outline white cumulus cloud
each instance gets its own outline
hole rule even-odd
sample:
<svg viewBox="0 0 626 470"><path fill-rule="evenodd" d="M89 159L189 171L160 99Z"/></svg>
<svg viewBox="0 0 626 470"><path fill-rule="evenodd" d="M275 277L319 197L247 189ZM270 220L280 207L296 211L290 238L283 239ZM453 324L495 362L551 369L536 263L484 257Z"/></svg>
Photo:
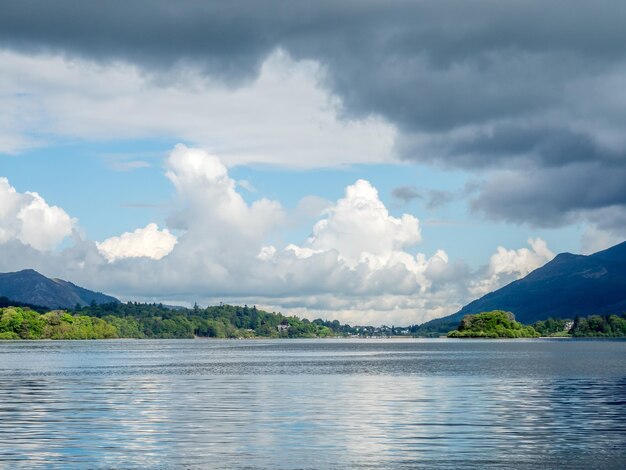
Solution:
<svg viewBox="0 0 626 470"><path fill-rule="evenodd" d="M488 271L488 277L474 284L471 290L472 293L479 295L485 294L502 286L504 282L522 278L534 270L542 266L556 256L548 247L546 241L540 238L530 239L528 241L531 248L509 249L499 246L496 252L491 256Z"/></svg>
<svg viewBox="0 0 626 470"><path fill-rule="evenodd" d="M313 234L307 242L308 247L315 252L336 250L341 258L350 266L354 266L360 262L366 262L372 266L383 266L392 258L395 252L411 246L421 241L421 233L418 219L406 213L400 218L393 217L379 198L377 190L367 181L361 179L346 188L344 197L338 200L336 204L325 211L327 216L316 223L313 228Z"/></svg>
<svg viewBox="0 0 626 470"><path fill-rule="evenodd" d="M5 243L11 240L17 240L38 250L51 250L72 233L75 222L63 209L56 206L51 206L36 192L19 193L10 184L7 178L0 177L0 243Z"/></svg>
<svg viewBox="0 0 626 470"><path fill-rule="evenodd" d="M247 247L257 255L260 242L269 231L283 223L285 216L282 206L278 202L262 198L249 205L237 190L237 182L230 177L226 167L219 158L203 150L178 144L170 154L166 162L167 168L166 175L175 187L183 209L172 215L170 222L173 227L188 231L190 238L199 235L205 237L205 244L218 241L223 247L235 245L245 239ZM237 248L244 249L239 244Z"/></svg>
<svg viewBox="0 0 626 470"><path fill-rule="evenodd" d="M109 238L100 243L96 243L97 248L110 262L124 258L130 258L145 257L158 260L169 254L174 248L177 242L177 238L166 229L161 231L155 223L150 223L146 227L137 229L132 232L126 232L119 236Z"/></svg>
<svg viewBox="0 0 626 470"><path fill-rule="evenodd" d="M320 299L327 308L338 308L357 311L356 295L360 297L360 305L388 305L381 300L390 295L427 298L434 281L444 285L451 268L447 254L440 249L430 258L421 253L413 254L405 250L421 241L421 232L418 218L406 213L399 217L393 217L380 199L376 189L367 180L359 180L346 188L344 196L325 209L321 218L314 224L311 236L300 245L290 243L281 251L272 251L271 256L258 256L261 260L271 261L271 268L282 282L291 288L286 291L306 293L302 297L304 307L316 309L320 307ZM400 302L396 299L388 310L393 310L398 315Z"/></svg>

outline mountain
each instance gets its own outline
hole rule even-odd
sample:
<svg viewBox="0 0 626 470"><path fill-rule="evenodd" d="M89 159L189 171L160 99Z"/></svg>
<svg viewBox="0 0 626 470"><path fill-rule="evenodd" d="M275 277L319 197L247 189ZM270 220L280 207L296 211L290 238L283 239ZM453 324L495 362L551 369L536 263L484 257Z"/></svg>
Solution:
<svg viewBox="0 0 626 470"><path fill-rule="evenodd" d="M59 279L50 279L31 269L27 269L18 272L8 273L0 273L0 295L18 302L42 306L53 309L58 308L73 308L77 304L82 306L91 304L93 301L97 304L118 303L118 299L98 292L94 292L76 285L70 282Z"/></svg>
<svg viewBox="0 0 626 470"><path fill-rule="evenodd" d="M626 241L611 248L588 256L562 253L542 267L537 269L526 276L480 298L468 304L455 314L428 322L419 327L418 332L423 334L445 332L455 328L464 315L496 310L503 310L513 312L517 321L527 324L552 317L561 318L572 318L576 315L584 316L595 314L626 313Z"/></svg>

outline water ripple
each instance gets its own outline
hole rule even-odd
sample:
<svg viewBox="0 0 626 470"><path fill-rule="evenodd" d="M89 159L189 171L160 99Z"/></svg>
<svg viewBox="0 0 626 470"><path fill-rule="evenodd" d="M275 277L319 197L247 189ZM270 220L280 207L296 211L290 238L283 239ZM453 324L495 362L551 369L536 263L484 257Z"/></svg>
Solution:
<svg viewBox="0 0 626 470"><path fill-rule="evenodd" d="M626 343L617 341L294 341L143 341L27 342L0 342L0 464L12 468L298 468L515 468L624 468L626 459Z"/></svg>

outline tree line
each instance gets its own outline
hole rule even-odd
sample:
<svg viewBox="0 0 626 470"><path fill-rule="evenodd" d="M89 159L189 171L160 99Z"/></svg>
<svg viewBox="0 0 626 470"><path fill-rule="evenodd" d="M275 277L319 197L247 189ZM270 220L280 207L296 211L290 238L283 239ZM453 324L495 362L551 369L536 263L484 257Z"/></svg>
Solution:
<svg viewBox="0 0 626 470"><path fill-rule="evenodd" d="M105 339L118 337L117 328L103 319L82 315L73 315L61 310L51 311L43 314L26 307L6 307L0 309L0 339Z"/></svg>
<svg viewBox="0 0 626 470"><path fill-rule="evenodd" d="M619 315L614 314L610 315L592 315L585 317L581 317L577 315L573 319L563 319L549 318L544 321L539 321L532 325L542 336L561 336L570 335L574 337L626 337L626 314Z"/></svg>
<svg viewBox="0 0 626 470"><path fill-rule="evenodd" d="M319 338L349 335L355 330L349 325L343 325L339 321L313 320L264 311L256 307L223 305L201 308L197 305L190 309L165 306L161 304L130 302L83 306L78 305L69 311L56 310L49 312L37 311L33 308L9 306L0 309L0 339L91 339L114 338L187 338L201 337L224 338Z"/></svg>
<svg viewBox="0 0 626 470"><path fill-rule="evenodd" d="M195 337L236 338L265 337L310 338L342 335L346 327L338 322L330 322L319 319L312 321L294 316L285 316L280 313L263 311L255 306L237 306L222 304L201 309L197 304L192 308L174 308L156 304L130 302L98 305L75 308L73 312L80 315L87 315L100 318L116 327L120 337L143 338L191 338Z"/></svg>
<svg viewBox="0 0 626 470"><path fill-rule="evenodd" d="M410 328L349 326L338 321L312 320L265 311L255 307L226 305L186 308L170 307L154 303L139 303L135 302L82 306L77 305L74 309L49 311L33 306L8 306L4 299L0 299L0 339L93 339L116 338L187 338L200 337L223 338L314 338L356 336L403 336L416 335L416 331ZM461 322L459 330L450 336L472 336L475 331L484 331L483 336L504 337L536 336L533 331L542 336L607 337L626 337L626 315L592 315L584 318L577 316L572 320L550 318L528 326L520 325L505 313L494 316L473 318L471 322Z"/></svg>

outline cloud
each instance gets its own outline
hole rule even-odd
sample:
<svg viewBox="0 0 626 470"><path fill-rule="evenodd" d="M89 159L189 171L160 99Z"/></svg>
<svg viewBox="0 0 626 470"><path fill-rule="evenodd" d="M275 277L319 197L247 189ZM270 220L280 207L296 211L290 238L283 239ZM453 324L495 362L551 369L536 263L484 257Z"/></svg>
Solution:
<svg viewBox="0 0 626 470"><path fill-rule="evenodd" d="M310 310L308 314L325 309L342 312L346 315L350 312L381 309L381 315L407 316L412 310L412 319L424 318L437 310L444 291L454 297L463 289L456 278L467 273L464 264L452 263L442 249L429 258L423 253L413 254L406 250L421 241L421 232L418 219L407 213L398 218L391 216L379 198L377 190L367 181L359 180L346 188L344 196L325 209L320 219L314 224L311 236L301 245L290 243L282 251L273 246L263 247L258 257L268 264L267 269L276 273L279 280L278 285L285 285L284 296L294 298L290 301L282 299L283 305Z"/></svg>
<svg viewBox="0 0 626 470"><path fill-rule="evenodd" d="M496 289L513 280L519 279L527 275L534 270L542 266L547 262L553 259L555 255L548 247L546 242L540 238L532 239L531 237L528 242L532 249L524 248L508 250L500 245L496 252L491 256L488 269L487 277L475 283L470 290L474 295L484 295Z"/></svg>
<svg viewBox="0 0 626 470"><path fill-rule="evenodd" d="M507 250L502 247L498 247L497 253L492 256L490 260L490 269L492 273L499 274L515 274L520 277L524 277L531 272L554 258L555 254L547 248L547 243L540 238L532 239L527 240L532 249L523 248L516 250Z"/></svg>
<svg viewBox="0 0 626 470"><path fill-rule="evenodd" d="M36 192L19 193L9 183L8 178L0 177L0 244L13 240L17 240L38 250L50 250L54 248L70 235L75 225L75 221L62 209L56 206L51 206Z"/></svg>
<svg viewBox="0 0 626 470"><path fill-rule="evenodd" d="M98 250L111 262L118 259L127 258L145 257L158 260L169 254L174 248L177 242L177 238L166 229L160 231L155 223L150 223L144 228L139 228L132 232L126 232L119 236L109 238L100 243L96 243Z"/></svg>
<svg viewBox="0 0 626 470"><path fill-rule="evenodd" d="M237 182L228 175L228 170L219 158L203 150L178 144L170 154L166 162L167 170L166 175L176 189L180 202L185 205L184 209L170 217L169 223L174 228L205 234L210 232L211 238L225 242L235 239L260 240L271 230L283 223L285 215L279 202L261 198L249 206L237 190Z"/></svg>
<svg viewBox="0 0 626 470"><path fill-rule="evenodd" d="M317 222L313 228L313 233L306 244L314 251L336 250L342 259L352 266L364 261L377 266L387 263L394 252L416 244L421 241L421 233L418 220L413 215L405 214L399 219L390 215L387 209L379 199L377 190L366 180L358 180L356 183L347 187L344 198L338 200L334 206L326 210L327 217Z"/></svg>
<svg viewBox="0 0 626 470"><path fill-rule="evenodd" d="M582 216L587 219L598 228L622 239L626 238L626 206L615 204L593 210L581 212Z"/></svg>
<svg viewBox="0 0 626 470"><path fill-rule="evenodd" d="M497 173L486 182L481 191L472 201L472 208L492 218L520 223L527 222L537 226L548 227L557 227L572 223L581 219L596 220L604 227L612 225L626 231L626 219L614 216L626 208L626 167L626 159L623 163L618 161L610 165L604 165L599 162L589 162L572 164L564 167L539 170L505 171ZM605 217L611 211L611 217Z"/></svg>
<svg viewBox="0 0 626 470"><path fill-rule="evenodd" d="M76 138L94 140L173 137L215 152L229 166L252 163L274 164L289 167L319 167L390 160L395 130L381 118L373 116L356 119L342 118L342 101L321 86L326 72L316 61L296 61L283 51L276 50L261 62L257 77L236 87L206 77L192 67L183 67L176 81L159 81L135 65L123 62L101 63L55 55L29 56L0 48L0 92L3 96L3 112L0 122L8 121L0 129L1 152L15 152L56 139ZM109 166L122 171L145 167L149 162L131 155L108 155Z"/></svg>
<svg viewBox="0 0 626 470"><path fill-rule="evenodd" d="M300 199L292 217L295 217L299 219L307 219L312 218L316 220L334 204L330 201L321 197L313 195L309 195Z"/></svg>
<svg viewBox="0 0 626 470"><path fill-rule="evenodd" d="M423 197L422 193L412 186L402 186L392 189L392 195L393 197L402 201L408 203L415 199L422 199Z"/></svg>
<svg viewBox="0 0 626 470"><path fill-rule="evenodd" d="M416 199L425 200L425 208L428 210L435 210L444 206L453 201L456 197L454 192L443 190L435 190L431 189L427 190L419 190L412 186L400 186L392 190L392 196L406 203L408 203Z"/></svg>
<svg viewBox="0 0 626 470"><path fill-rule="evenodd" d="M454 200L456 196L453 192L449 191L441 190L430 190L428 194L428 200L426 206L427 210L435 210L441 207L445 206Z"/></svg>
<svg viewBox="0 0 626 470"><path fill-rule="evenodd" d="M250 181L243 179L237 181L237 185L250 193L258 192L254 186Z"/></svg>
<svg viewBox="0 0 626 470"><path fill-rule="evenodd" d="M622 236L618 236L608 231L601 230L594 226L588 226L583 233L581 240L581 253L588 255L604 250L624 241L626 237Z"/></svg>
<svg viewBox="0 0 626 470"><path fill-rule="evenodd" d="M265 261L271 260L275 255L276 253L276 248L273 246L263 246L259 252L257 256L258 259Z"/></svg>

